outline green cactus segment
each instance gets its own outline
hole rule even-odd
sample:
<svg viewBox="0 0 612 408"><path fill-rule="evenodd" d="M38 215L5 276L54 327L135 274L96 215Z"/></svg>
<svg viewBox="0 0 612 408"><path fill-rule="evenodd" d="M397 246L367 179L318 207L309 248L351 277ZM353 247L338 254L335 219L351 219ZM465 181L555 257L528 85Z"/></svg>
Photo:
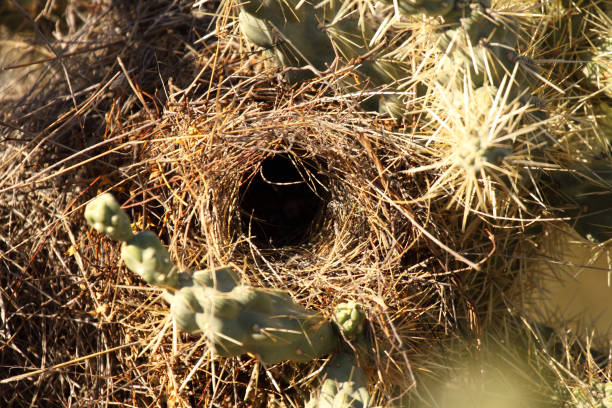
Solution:
<svg viewBox="0 0 612 408"><path fill-rule="evenodd" d="M461 18L467 18L475 7L487 8L490 7L490 1L454 0L397 0L396 4L400 12L405 15L410 15L423 14L434 17L442 17L446 24L458 23ZM385 3L395 5L393 0L383 0Z"/></svg>
<svg viewBox="0 0 612 408"><path fill-rule="evenodd" d="M537 85L536 68L528 59L520 58L516 51L518 40L516 22L509 18L501 19L480 4L473 4L469 16L460 20L460 26L446 31L442 36L440 42L441 49L445 51L449 57L448 63L450 71L461 73L459 77L455 78L458 83L462 83L464 75L469 74L473 87L477 88L487 84L497 87L501 86L503 77L510 78L518 63L517 70L513 81L510 95L512 99L520 97L524 102L530 101L532 92Z"/></svg>
<svg viewBox="0 0 612 408"><path fill-rule="evenodd" d="M582 387L576 387L570 391L571 393L573 401L569 401L567 406L575 408L612 408L612 382L601 382L593 385L589 390Z"/></svg>
<svg viewBox="0 0 612 408"><path fill-rule="evenodd" d="M110 193L105 193L100 195L93 200L86 206L84 215L87 222L91 227L112 239L120 241L127 241L133 238L134 235L131 228L129 217L120 207L118 203Z"/></svg>
<svg viewBox="0 0 612 408"><path fill-rule="evenodd" d="M458 21L459 18L464 17L470 12L469 5L470 1L444 0L437 0L433 1L421 0L398 0L397 3L398 8L401 13L407 15L424 14L430 16L436 16L443 17L446 23L450 23ZM383 0L385 3L394 4L393 0Z"/></svg>
<svg viewBox="0 0 612 408"><path fill-rule="evenodd" d="M274 46L275 42L271 29L265 21L247 12L241 12L239 15L239 24L243 33L249 41L262 48L270 48Z"/></svg>
<svg viewBox="0 0 612 408"><path fill-rule="evenodd" d="M172 308L172 313L179 328L188 332L202 333L208 337L218 355L228 357L247 353L255 356L266 364L272 364L287 360L305 362L338 350L338 339L330 322L317 313L310 312L294 302L287 293L256 288L240 285L227 292L221 292L210 287L197 285L184 287L175 293Z"/></svg>
<svg viewBox="0 0 612 408"><path fill-rule="evenodd" d="M367 408L371 406L369 394L367 388L367 378L364 372L357 364L355 357L351 353L340 352L330 362L324 374L324 379L318 393L314 395L306 404L306 408Z"/></svg>
<svg viewBox="0 0 612 408"><path fill-rule="evenodd" d="M311 79L316 71L323 72L333 67L335 62L339 62L339 67L369 52L369 43L373 34L368 30L360 30L357 21L345 18L335 18L338 11L339 2L328 3L324 6L315 8L311 3L306 2L274 0L252 1L242 4L239 19L242 32L249 41L265 49L266 55L280 67L309 68L287 71L287 78L293 82ZM384 91L393 91L397 81L408 76L408 64L395 60L387 60L377 54L359 62L353 75L346 76L342 82L348 93L361 92L365 86L370 88L385 87ZM386 97L379 108L379 96L372 96L364 103L364 107L382 112L396 114L402 110L395 107L402 104L396 95Z"/></svg>
<svg viewBox="0 0 612 408"><path fill-rule="evenodd" d="M203 308L199 300L200 298L209 296L205 288L194 286L189 288L184 288L176 292L169 300L171 303L171 313L178 328L187 332L193 333L201 330L196 320L196 316L203 313Z"/></svg>
<svg viewBox="0 0 612 408"><path fill-rule="evenodd" d="M353 301L338 304L334 310L333 319L347 339L354 339L358 336L363 333L365 318L365 314L359 305Z"/></svg>
<svg viewBox="0 0 612 408"><path fill-rule="evenodd" d="M406 0L402 1L398 1L398 5L401 11L407 14L414 14L421 13L433 16L445 16L455 9L455 0L450 0L428 1L426 0Z"/></svg>
<svg viewBox="0 0 612 408"><path fill-rule="evenodd" d="M328 69L335 56L334 48L325 30L321 30L321 24L325 23L327 9L324 7L317 11L312 4L306 2L297 10L298 2L294 0L286 1L266 0L262 1L252 0L242 4L239 20L243 33L251 42L264 48L277 47L268 54L279 64L285 67L298 67L309 65L318 70L322 71ZM293 79L298 80L305 79L306 75ZM356 31L354 27L349 32Z"/></svg>
<svg viewBox="0 0 612 408"><path fill-rule="evenodd" d="M240 279L237 273L231 267L223 267L221 268L204 270L202 271L197 271L193 273L193 280L199 285L212 288L222 292L229 292L236 287L240 283Z"/></svg>
<svg viewBox="0 0 612 408"><path fill-rule="evenodd" d="M580 235L593 242L603 242L612 238L612 166L609 162L597 161L589 164L573 172L556 172L550 175L550 181L548 185L550 192L549 196L553 197L553 204L556 208L557 215L564 217L570 217L570 223Z"/></svg>
<svg viewBox="0 0 612 408"><path fill-rule="evenodd" d="M121 253L121 257L129 270L137 274L150 284L167 288L179 288L179 277L174 266L170 260L170 255L157 236L152 231L142 231L122 245Z"/></svg>

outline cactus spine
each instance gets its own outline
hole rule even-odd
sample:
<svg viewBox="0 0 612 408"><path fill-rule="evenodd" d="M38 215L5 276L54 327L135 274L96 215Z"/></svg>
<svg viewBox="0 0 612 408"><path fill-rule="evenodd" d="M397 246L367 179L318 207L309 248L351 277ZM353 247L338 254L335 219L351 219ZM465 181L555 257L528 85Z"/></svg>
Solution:
<svg viewBox="0 0 612 408"><path fill-rule="evenodd" d="M600 40L599 46L595 49L590 61L585 66L583 70L587 83L593 88L597 89L609 98L612 98L612 28L609 28L606 38ZM612 20L608 23L612 26Z"/></svg>

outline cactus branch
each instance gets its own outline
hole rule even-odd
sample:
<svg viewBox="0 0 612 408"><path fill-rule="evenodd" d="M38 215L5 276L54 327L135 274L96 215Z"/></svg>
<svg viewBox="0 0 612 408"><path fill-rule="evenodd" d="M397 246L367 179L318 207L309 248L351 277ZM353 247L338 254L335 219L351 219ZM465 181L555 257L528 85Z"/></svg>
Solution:
<svg viewBox="0 0 612 408"><path fill-rule="evenodd" d="M265 363L270 364L288 360L295 361L308 361L338 351L340 340L331 322L320 313L308 311L296 302L285 292L256 288L240 284L238 276L232 269L228 268L196 272L192 274L178 272L172 263L168 252L156 235L149 231L143 231L134 236L129 228L129 219L109 193L92 200L85 212L88 223L111 238L123 240L121 256L127 267L149 283L170 290L166 297L171 304L172 315L179 328L188 332L205 334L217 353L222 356L253 355Z"/></svg>

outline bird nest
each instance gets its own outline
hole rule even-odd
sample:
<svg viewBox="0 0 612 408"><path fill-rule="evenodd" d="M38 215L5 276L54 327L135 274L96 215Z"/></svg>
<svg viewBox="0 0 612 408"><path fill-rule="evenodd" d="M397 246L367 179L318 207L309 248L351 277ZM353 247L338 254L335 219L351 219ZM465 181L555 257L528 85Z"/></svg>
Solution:
<svg viewBox="0 0 612 408"><path fill-rule="evenodd" d="M68 405L92 405L130 401L135 406L171 404L178 406L295 406L301 404L322 362L265 366L247 356L225 359L214 356L204 339L175 331L160 290L148 287L119 264L119 247L87 228L82 218L84 203L102 191L112 191L139 229L152 229L168 247L174 263L189 271L231 265L248 285L285 290L304 307L330 315L335 304L352 299L361 304L368 317L367 330L373 351L367 371L375 401L388 401L414 389L419 372L428 371L447 342L469 332L478 335L521 301L517 291L533 285L524 268L525 253L533 254L532 224L549 209L515 186L517 177L506 186L456 165L459 151L437 141L436 111L449 111L448 94L412 99L401 122L360 109L363 94L344 92L339 74L330 71L300 84L291 84L239 35L232 2L211 3L192 10L190 2L167 4L163 1L100 2L87 11L75 0L67 10L74 24L66 28L62 50L49 60L31 63L43 67L34 90L19 99L4 96L0 106L20 106L4 113L1 124L4 135L0 184L0 247L2 294L3 341L10 345L0 359L7 372L0 397L13 404ZM422 59L421 82L436 87L430 77L437 64ZM567 129L567 123L554 116L546 121L548 129ZM478 189L486 190L486 202L472 211ZM500 112L515 126L524 112ZM468 123L458 110L449 120ZM579 129L565 139L583 137ZM424 49L431 43L424 39L418 45ZM466 190L466 178L474 190Z"/></svg>

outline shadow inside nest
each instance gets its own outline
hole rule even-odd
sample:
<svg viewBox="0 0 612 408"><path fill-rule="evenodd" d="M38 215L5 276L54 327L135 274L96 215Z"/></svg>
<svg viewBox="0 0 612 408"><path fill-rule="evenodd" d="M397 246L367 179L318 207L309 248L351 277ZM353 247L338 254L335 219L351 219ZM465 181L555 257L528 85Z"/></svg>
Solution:
<svg viewBox="0 0 612 408"><path fill-rule="evenodd" d="M251 174L243 184L240 193L240 207L242 230L253 237L253 243L262 249L271 249L289 246L296 246L307 243L312 236L316 234L320 223L322 211L325 207L328 200L327 185L327 178L320 174L313 162L296 163L289 155L278 154L265 159L258 168L255 174Z"/></svg>

